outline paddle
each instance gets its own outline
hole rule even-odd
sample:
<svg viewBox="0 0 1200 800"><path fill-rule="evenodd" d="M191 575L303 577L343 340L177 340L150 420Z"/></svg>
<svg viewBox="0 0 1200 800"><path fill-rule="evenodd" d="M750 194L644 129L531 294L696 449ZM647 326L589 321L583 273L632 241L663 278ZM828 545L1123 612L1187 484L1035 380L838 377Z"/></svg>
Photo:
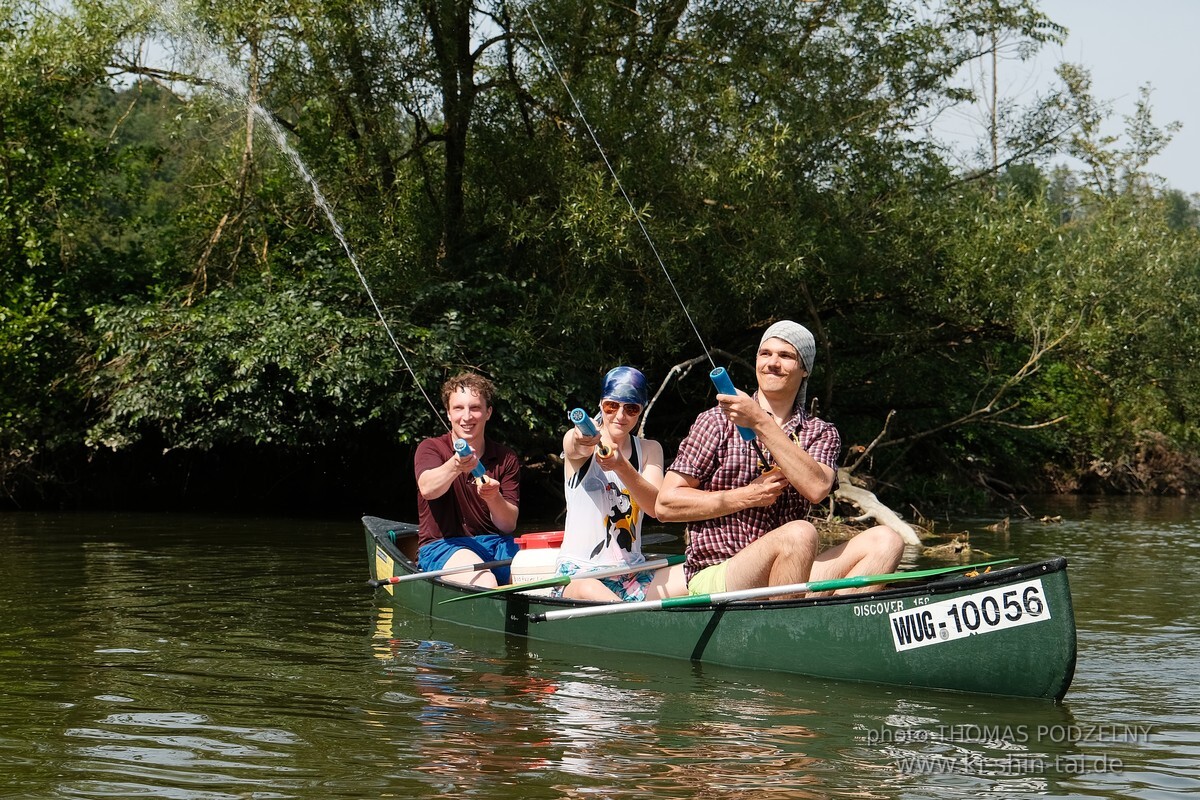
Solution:
<svg viewBox="0 0 1200 800"><path fill-rule="evenodd" d="M600 615L642 611L668 610L675 608L714 604L720 604L775 595L783 595L861 587L874 584L928 577L957 571L974 569L1015 561L1015 557L976 564L956 566L870 576L857 576L778 586L759 587L700 595L637 602L617 603L566 609L530 615L530 620L534 622L552 621Z"/></svg>
<svg viewBox="0 0 1200 800"><path fill-rule="evenodd" d="M370 579L366 583L373 588L418 580L437 578L442 576L502 567L510 565L513 559L506 559L482 563L409 574L382 579ZM679 539L676 535L664 532L647 534L642 537L642 545L656 545L671 542ZM520 584L524 588L528 584Z"/></svg>
<svg viewBox="0 0 1200 800"><path fill-rule="evenodd" d="M573 576L563 575L532 581L512 584L485 591L460 595L440 602L440 604L483 598L500 594L513 593L534 589L568 585L574 580L602 578L654 570L667 566L683 563L686 557L682 555L673 555L666 557L652 560L636 565L622 565L577 573Z"/></svg>
<svg viewBox="0 0 1200 800"><path fill-rule="evenodd" d="M448 575L467 572L480 571L511 565L512 558L482 563L409 574L381 579L371 579L367 581L368 585L374 588L386 585L391 585L410 581L430 579Z"/></svg>

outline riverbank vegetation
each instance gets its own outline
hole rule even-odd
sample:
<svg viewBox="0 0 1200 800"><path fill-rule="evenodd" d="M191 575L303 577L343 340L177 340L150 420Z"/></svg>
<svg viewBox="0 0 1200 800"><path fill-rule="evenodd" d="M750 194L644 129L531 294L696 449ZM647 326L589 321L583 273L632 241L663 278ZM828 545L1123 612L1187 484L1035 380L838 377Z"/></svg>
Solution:
<svg viewBox="0 0 1200 800"><path fill-rule="evenodd" d="M1146 169L1175 129L1153 118L1149 86L1131 118L1113 120L1082 65L1061 65L1057 85L1040 96L993 97L990 76L1065 34L1029 0L821 0L805 3L657 0L647 3L360 0L163 7L92 0L52 5L0 0L0 486L9 506L121 504L125 508L281 501L354 507L410 492L405 462L415 441L444 430L424 396L462 366L492 375L503 395L490 431L513 445L551 488L566 409L593 401L601 374L616 363L636 364L666 389L655 403L648 432L672 448L711 397L707 365L672 371L711 347L741 386L752 385L751 358L763 326L792 317L815 331L819 355L810 398L843 432L845 458L890 505L964 506L1033 491L1182 493L1199 484L1200 205ZM978 150L966 158L937 134L939 117L966 108L980 111ZM328 216L272 131L282 135L328 203Z"/></svg>

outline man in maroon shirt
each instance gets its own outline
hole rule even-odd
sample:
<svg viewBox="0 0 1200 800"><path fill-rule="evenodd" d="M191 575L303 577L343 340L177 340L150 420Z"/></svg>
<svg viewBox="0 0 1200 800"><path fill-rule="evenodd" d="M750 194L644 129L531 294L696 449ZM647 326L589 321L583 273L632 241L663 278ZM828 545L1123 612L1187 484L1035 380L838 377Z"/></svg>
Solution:
<svg viewBox="0 0 1200 800"><path fill-rule="evenodd" d="M512 558L518 549L512 537L518 518L520 464L514 451L485 437L486 426L493 413L494 386L487 378L464 371L445 382L441 394L452 431L420 442L413 459L418 491L419 541L418 565L422 571L465 566ZM510 580L508 567L449 575L445 579L485 587L494 587ZM469 443L472 453L464 457L456 453L453 444L459 438ZM484 477L479 480L470 475L478 462L487 469Z"/></svg>
<svg viewBox="0 0 1200 800"><path fill-rule="evenodd" d="M699 594L893 571L902 556L903 540L887 526L876 526L835 547L819 553L817 529L806 519L813 504L823 501L834 487L841 439L834 425L806 414L805 405L807 384L817 349L812 334L800 324L786 320L774 324L764 333L756 356L756 394L717 395L718 406L702 413L696 420L665 477L657 499L655 516L661 521L689 522L686 571L689 593ZM740 438L736 425L754 431L769 463L761 464L752 444Z"/></svg>

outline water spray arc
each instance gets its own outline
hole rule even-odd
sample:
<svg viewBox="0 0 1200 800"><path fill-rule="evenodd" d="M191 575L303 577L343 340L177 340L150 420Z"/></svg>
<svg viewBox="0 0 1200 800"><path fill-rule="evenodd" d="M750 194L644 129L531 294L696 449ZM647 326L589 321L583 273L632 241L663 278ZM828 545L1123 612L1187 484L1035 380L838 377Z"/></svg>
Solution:
<svg viewBox="0 0 1200 800"><path fill-rule="evenodd" d="M188 49L188 58L204 73L213 76L209 83L234 102L244 107L268 129L274 142L312 193L315 205L325 217L357 276L389 340L397 352L406 371L411 375L418 390L445 429L451 431L441 409L427 393L388 322L376 298L341 225L317 182L279 124L265 107L255 100L243 74L236 70L228 58L218 55L219 49L199 35L189 22L192 18L177 0L169 0L160 6L147 6L147 11L163 22L173 37Z"/></svg>
<svg viewBox="0 0 1200 800"><path fill-rule="evenodd" d="M342 246L385 331L406 369L413 378L417 388L448 432L450 427L437 406L426 392L386 319L362 270L341 226L318 184L297 152L288 142L282 129L261 105L251 102L251 111L267 125L279 149L290 161L303 181L308 185L313 194L314 202L326 217L336 238Z"/></svg>

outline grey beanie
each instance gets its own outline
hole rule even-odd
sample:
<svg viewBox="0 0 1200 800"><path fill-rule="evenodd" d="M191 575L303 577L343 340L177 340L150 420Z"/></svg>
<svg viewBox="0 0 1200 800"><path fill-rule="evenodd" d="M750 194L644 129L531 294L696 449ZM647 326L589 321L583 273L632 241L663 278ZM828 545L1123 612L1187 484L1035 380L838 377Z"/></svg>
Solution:
<svg viewBox="0 0 1200 800"><path fill-rule="evenodd" d="M791 344L796 350L807 373L811 375L815 361L816 345L814 336L807 328L791 320L781 320L770 326L764 333L760 341L760 346L770 338L777 338ZM806 399L807 387L809 378L806 376L799 389L796 402L802 407L806 405Z"/></svg>

